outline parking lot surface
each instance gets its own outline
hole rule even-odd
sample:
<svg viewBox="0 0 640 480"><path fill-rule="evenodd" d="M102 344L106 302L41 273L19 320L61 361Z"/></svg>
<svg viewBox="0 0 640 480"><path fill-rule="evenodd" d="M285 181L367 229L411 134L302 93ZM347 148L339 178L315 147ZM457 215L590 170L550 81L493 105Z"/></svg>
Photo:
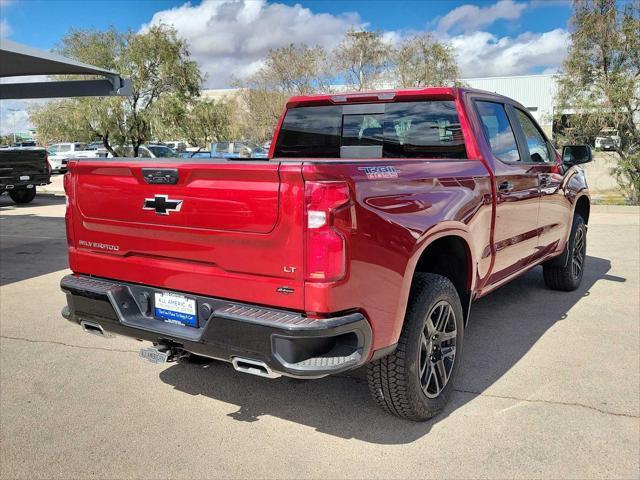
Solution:
<svg viewBox="0 0 640 480"><path fill-rule="evenodd" d="M57 286L67 267L63 197L41 195L30 205L17 207L4 195L0 199L0 478L26 478L504 478L639 478L640 467L640 211L635 207L593 207L590 224L587 266L581 288L571 294L546 290L539 267L473 305L471 322L465 334L465 357L453 398L443 414L427 423L411 423L385 414L370 401L362 372L314 381L270 380L235 372L230 365L216 362L203 366L185 363L154 365L137 358L139 347L147 345L125 338L102 339L85 333L59 316L66 299Z"/></svg>

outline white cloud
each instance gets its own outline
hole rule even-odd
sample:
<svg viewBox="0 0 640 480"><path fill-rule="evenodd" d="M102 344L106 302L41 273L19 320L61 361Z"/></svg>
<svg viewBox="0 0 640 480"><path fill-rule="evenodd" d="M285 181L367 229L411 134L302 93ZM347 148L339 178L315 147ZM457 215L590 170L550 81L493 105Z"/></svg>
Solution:
<svg viewBox="0 0 640 480"><path fill-rule="evenodd" d="M0 18L0 39L8 38L12 34L12 29L6 18ZM0 16L4 17L5 12L1 10L12 4L14 0L0 0Z"/></svg>
<svg viewBox="0 0 640 480"><path fill-rule="evenodd" d="M6 38L10 36L12 32L11 28L9 24L6 19L0 19L0 38Z"/></svg>
<svg viewBox="0 0 640 480"><path fill-rule="evenodd" d="M33 126L29 118L28 109L30 105L38 101L8 100L4 100L0 102L0 135L4 135L16 132L23 132L30 128L34 127Z"/></svg>
<svg viewBox="0 0 640 480"><path fill-rule="evenodd" d="M148 24L142 26L141 31L147 30L151 25L164 24L173 25L181 36L189 42L192 56L197 60L202 70L208 74L206 87L229 87L231 77L241 78L257 71L269 49L284 46L290 43L304 43L334 48L347 30L363 26L357 13L347 13L340 15L314 13L309 9L297 4L292 6L278 3L269 3L265 0L205 0L197 6L189 3L156 13Z"/></svg>
<svg viewBox="0 0 640 480"><path fill-rule="evenodd" d="M30 120L28 111L33 106L46 104L52 99L30 99L28 100L0 100L0 135L4 135L15 131L19 131L23 132L34 126ZM10 77L0 78L0 84L40 82L47 81L48 77L44 75L36 75L32 76Z"/></svg>
<svg viewBox="0 0 640 480"><path fill-rule="evenodd" d="M498 37L488 32L480 31L465 35L456 36L448 38L456 52L462 76L467 78L489 76L498 76L528 74L535 70L551 71L560 67L565 56L570 40L570 35L565 29L557 29L540 34L527 32L515 37Z"/></svg>
<svg viewBox="0 0 640 480"><path fill-rule="evenodd" d="M472 32L486 26L490 25L498 20L515 20L520 18L523 10L527 8L527 4L516 2L512 0L500 0L496 3L486 7L480 7L468 4L460 6L452 10L445 15L438 21L437 30L441 32L453 31Z"/></svg>

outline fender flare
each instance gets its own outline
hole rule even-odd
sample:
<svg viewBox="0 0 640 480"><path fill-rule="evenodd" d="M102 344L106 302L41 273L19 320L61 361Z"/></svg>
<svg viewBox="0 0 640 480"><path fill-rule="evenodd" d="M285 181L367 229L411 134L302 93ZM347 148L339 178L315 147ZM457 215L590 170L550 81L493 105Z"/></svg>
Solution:
<svg viewBox="0 0 640 480"><path fill-rule="evenodd" d="M477 260L471 247L473 243L471 239L471 234L467 226L463 223L452 221L447 221L441 223L426 231L420 236L416 242L416 246L407 263L403 277L403 283L398 304L396 315L396 327L394 330L394 337L399 338L400 332L403 325L409 298L409 295L418 262L422 255L428 247L438 240L445 237L459 237L464 243L469 261L468 281L469 297L469 301L465 303L465 299L461 299L462 305L465 312L465 326L468 321L473 289L476 283L477 269Z"/></svg>

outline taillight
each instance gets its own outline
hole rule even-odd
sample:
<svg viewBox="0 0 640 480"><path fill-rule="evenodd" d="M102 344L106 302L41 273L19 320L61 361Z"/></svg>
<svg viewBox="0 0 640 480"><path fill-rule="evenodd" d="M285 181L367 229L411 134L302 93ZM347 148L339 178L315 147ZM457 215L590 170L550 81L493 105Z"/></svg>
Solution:
<svg viewBox="0 0 640 480"><path fill-rule="evenodd" d="M52 171L51 165L48 158L48 152L45 151L45 162L47 169L47 174L51 175Z"/></svg>
<svg viewBox="0 0 640 480"><path fill-rule="evenodd" d="M350 196L349 186L346 182L334 181L305 182L306 222L306 243L305 280L315 282L330 282L339 280L346 275L346 255L347 243L345 235L351 227L351 213L349 208Z"/></svg>
<svg viewBox="0 0 640 480"><path fill-rule="evenodd" d="M67 239L68 246L74 246L72 219L72 194L73 196L71 173L68 172L63 175L63 184L66 197L65 224L66 229Z"/></svg>

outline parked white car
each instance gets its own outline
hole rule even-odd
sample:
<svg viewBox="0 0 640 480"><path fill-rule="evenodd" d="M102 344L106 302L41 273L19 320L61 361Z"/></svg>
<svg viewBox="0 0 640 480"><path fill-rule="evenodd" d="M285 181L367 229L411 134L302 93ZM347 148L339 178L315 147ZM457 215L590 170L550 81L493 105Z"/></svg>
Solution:
<svg viewBox="0 0 640 480"><path fill-rule="evenodd" d="M611 128L606 128L602 129L595 139L595 148L599 150L614 150L621 147L621 138L617 129Z"/></svg>
<svg viewBox="0 0 640 480"><path fill-rule="evenodd" d="M70 142L68 143L61 143L53 144L47 147L49 164L51 165L52 172L56 172L58 173L66 171L68 158L89 158L106 157L106 151L94 150L86 150L86 144L77 142Z"/></svg>
<svg viewBox="0 0 640 480"><path fill-rule="evenodd" d="M172 158L179 157L178 153L164 144L149 144L145 145L141 145L138 150L138 158ZM116 151L120 157L133 157L133 149L131 145L126 146L116 147ZM111 158L112 156L109 152L108 157Z"/></svg>

